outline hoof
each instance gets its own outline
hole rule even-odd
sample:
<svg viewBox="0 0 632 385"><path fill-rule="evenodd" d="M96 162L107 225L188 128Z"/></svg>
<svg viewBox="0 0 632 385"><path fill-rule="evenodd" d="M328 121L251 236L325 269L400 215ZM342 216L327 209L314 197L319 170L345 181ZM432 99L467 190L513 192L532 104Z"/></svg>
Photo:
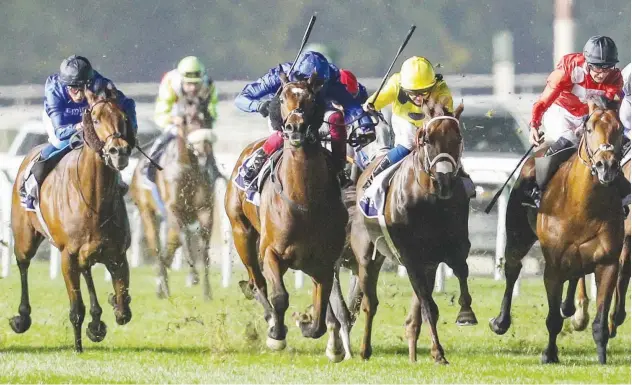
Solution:
<svg viewBox="0 0 632 385"><path fill-rule="evenodd" d="M473 326L478 324L477 318L476 317L473 311L469 310L470 311L461 311L457 317L456 322L457 326Z"/></svg>
<svg viewBox="0 0 632 385"><path fill-rule="evenodd" d="M498 335L503 335L507 332L508 328L509 327L505 327L498 324L497 319L496 317L489 319L489 325L491 330Z"/></svg>
<svg viewBox="0 0 632 385"><path fill-rule="evenodd" d="M574 305L570 305L573 307L568 306L565 310L565 308L564 306L560 307L560 312L561 316L565 319L572 317L575 314L576 310L575 306Z"/></svg>
<svg viewBox="0 0 632 385"><path fill-rule="evenodd" d="M11 327L14 332L20 334L25 332L30 328L31 324L31 319L29 315L23 316L19 315L14 317L9 322Z"/></svg>
<svg viewBox="0 0 632 385"><path fill-rule="evenodd" d="M557 354L553 355L550 355L546 353L548 352L543 352L541 358L541 363L544 364L554 364L559 363L559 360Z"/></svg>
<svg viewBox="0 0 632 385"><path fill-rule="evenodd" d="M161 299L165 299L169 298L170 294L169 293L169 289L162 283L158 283L157 285L156 292L157 298Z"/></svg>
<svg viewBox="0 0 632 385"><path fill-rule="evenodd" d="M276 340L270 337L267 337L266 344L269 349L276 351L280 351L286 348L287 344L286 340L285 339L281 340Z"/></svg>
<svg viewBox="0 0 632 385"><path fill-rule="evenodd" d="M449 365L449 362L444 358L446 357L440 357L436 359L435 360L435 364L438 365Z"/></svg>
<svg viewBox="0 0 632 385"><path fill-rule="evenodd" d="M372 354L372 347L370 347L362 346L361 349L360 355L363 360L369 360Z"/></svg>
<svg viewBox="0 0 632 385"><path fill-rule="evenodd" d="M86 334L91 341L96 342L101 342L105 337L107 333L107 328L104 322L100 320L96 325L94 321L89 323L86 329Z"/></svg>
<svg viewBox="0 0 632 385"><path fill-rule="evenodd" d="M579 319L574 315L569 319L571 320L571 324L574 330L577 331L582 331L586 329L588 325L589 321L589 317L583 317Z"/></svg>
<svg viewBox="0 0 632 385"><path fill-rule="evenodd" d="M254 292L248 281L243 281L243 280L239 282L239 285L245 297L249 300L253 300L255 296L254 297Z"/></svg>
<svg viewBox="0 0 632 385"><path fill-rule="evenodd" d="M334 363L338 363L344 360L346 355L342 352L337 353L332 350L328 349L326 351L326 356L329 360L330 361Z"/></svg>
<svg viewBox="0 0 632 385"><path fill-rule="evenodd" d="M199 275L196 273L189 273L187 276L186 281L185 283L186 287L191 287L199 284Z"/></svg>

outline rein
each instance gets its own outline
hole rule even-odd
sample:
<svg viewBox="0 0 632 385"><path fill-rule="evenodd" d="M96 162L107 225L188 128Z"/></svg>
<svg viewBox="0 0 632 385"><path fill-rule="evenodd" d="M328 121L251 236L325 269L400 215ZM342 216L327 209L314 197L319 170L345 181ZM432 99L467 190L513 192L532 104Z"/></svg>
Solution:
<svg viewBox="0 0 632 385"><path fill-rule="evenodd" d="M598 110L596 109L585 119L582 127L583 129L582 136L578 147L577 152L578 157L583 164L590 169L592 175L597 175L597 169L595 165L594 157L601 152L610 151L614 152L615 148L612 144L608 143L600 143L597 149L594 153L587 143L587 135L588 130L587 128L587 124L591 116ZM586 153L588 157L588 161L582 157L581 150L582 146L586 149ZM618 158L616 164L619 165ZM606 110L598 109L604 111Z"/></svg>

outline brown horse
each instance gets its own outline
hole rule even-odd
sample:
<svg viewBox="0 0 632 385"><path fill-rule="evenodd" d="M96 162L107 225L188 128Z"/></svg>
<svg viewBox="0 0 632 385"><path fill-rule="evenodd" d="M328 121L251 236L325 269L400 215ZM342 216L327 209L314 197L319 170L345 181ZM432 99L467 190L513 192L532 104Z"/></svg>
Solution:
<svg viewBox="0 0 632 385"><path fill-rule="evenodd" d="M405 158L393 175L386 197L383 221L366 218L358 209L353 219L350 241L359 266L360 287L363 293L362 308L366 315L366 323L361 352L363 358L368 359L372 353L371 341L372 325L378 303L376 292L377 280L384 255L395 258L406 267L414 292L412 308L406 322L406 332L409 342L409 357L411 361L416 361L416 348L422 317L429 323L432 339L432 355L436 363L447 363L437 334L438 308L432 297L437 265L442 262L449 264L453 269L460 282L461 294L459 301L461 309L456 322L463 324L476 324L476 318L471 308L471 297L467 286L468 268L466 261L470 247L468 232L469 201L462 183L457 183L457 175L460 165L462 142L458 119L463 110L462 104L455 111L454 115L450 114L440 104L425 105L424 112L429 121L417 131L417 145L413 152ZM380 160L378 157L360 176L357 186L362 186ZM358 189L358 203L364 193ZM383 232L380 221L388 232Z"/></svg>
<svg viewBox="0 0 632 385"><path fill-rule="evenodd" d="M629 219L625 221L624 229L625 233L623 247L619 259L619 270L616 287L613 298L614 306L609 318L609 328L610 338L615 338L617 327L623 324L626 316L625 305L626 295L631 273L631 224ZM582 331L587 327L589 320L588 308L589 302L586 292L585 278L581 277L578 282L577 287L576 307L573 306L573 293L569 290L566 298L561 308L566 309L563 314L570 314L574 313L571 319L571 323L575 331ZM622 171L628 180L630 180L630 163L629 161L622 167Z"/></svg>
<svg viewBox="0 0 632 385"><path fill-rule="evenodd" d="M45 227L34 212L27 212L20 206L19 185L28 164L40 152L41 146L31 150L22 163L13 189L12 210L12 228L15 239L14 250L21 276L22 292L19 314L11 319L10 324L15 333L22 333L29 329L31 323L27 273L31 261L43 239L50 236L49 241L62 252L62 270L70 301L70 320L74 330L75 351L82 352L81 327L86 314L80 288L80 274L84 276L90 296L92 322L88 323L87 335L94 342L101 342L106 334L106 326L101 319L102 310L98 302L90 267L98 262L104 264L111 275L115 294L110 296L109 302L113 305L117 323L121 325L128 323L131 318L129 287L129 270L126 253L131 241L129 223L123 198L118 184L119 172L127 166L134 138L124 114L116 102L116 92L111 84L94 94L87 89L86 94L89 107L83 116L83 135L86 145L67 154L46 178L42 184L39 196L41 212Z"/></svg>
<svg viewBox="0 0 632 385"><path fill-rule="evenodd" d="M183 253L190 267L188 284L197 284L199 280L195 262L202 257L204 264L203 293L205 300L211 300L211 291L209 277L210 260L208 250L213 224L213 212L215 199L214 190L215 181L221 176L215 164L212 145L214 136L209 128L202 128L210 124L204 120L200 109L207 107L195 99L184 101L178 104L179 115L176 138L168 144L160 160L164 167L163 171L157 171L155 183L161 202L157 201L151 191L141 186L143 161L139 162L133 176L131 188L132 199L139 209L144 230L147 247L145 252L153 256L158 256L158 269L157 292L158 297L163 298L170 296L167 269L171 266L176 249L183 245Z"/></svg>
<svg viewBox="0 0 632 385"><path fill-rule="evenodd" d="M536 164L533 156L523 166L517 185L511 192L507 207L505 261L506 287L499 316L490 320L490 327L496 334L504 334L511 325L510 312L513 288L522 266L521 260L538 238L545 258L544 280L549 307L546 323L549 334L549 343L542 355L542 363L559 363L556 337L562 329L563 317L571 316L573 312L562 307L562 289L565 281L569 281L569 292L574 293L579 278L594 271L597 282L597 313L593 325L593 334L600 363L606 363L606 349L609 336L607 318L619 268L618 258L621 252L624 234L623 213L617 188L611 184L619 171L619 162L617 158L622 140L622 130L617 115L617 111L600 100L590 100L589 105L589 117L586 121L578 150L551 178L543 195L539 211L522 206L521 184ZM545 151L539 150L536 157Z"/></svg>
<svg viewBox="0 0 632 385"><path fill-rule="evenodd" d="M335 263L340 255L344 242L347 213L341 199L341 191L328 157L319 142L317 133L323 119L324 104L315 97L322 85L312 75L308 81L290 82L283 73L280 100L280 111L283 122L284 147L281 160L272 168L270 180L262 188L259 208L245 201L245 194L232 183L228 184L225 202L225 207L232 226L235 246L249 274L249 281L240 283L245 295L249 298L255 297L264 306L264 316L269 325L267 344L272 349L279 350L285 348L287 328L284 324L284 316L288 306L288 295L283 282L283 276L288 268L301 270L312 277L314 283L313 300L313 314L304 317L299 326L304 337L318 338L326 332L325 315L331 290ZM242 161L264 142L259 141L250 145L242 152L232 175L232 179L236 178ZM272 293L268 300L266 278L272 285Z"/></svg>

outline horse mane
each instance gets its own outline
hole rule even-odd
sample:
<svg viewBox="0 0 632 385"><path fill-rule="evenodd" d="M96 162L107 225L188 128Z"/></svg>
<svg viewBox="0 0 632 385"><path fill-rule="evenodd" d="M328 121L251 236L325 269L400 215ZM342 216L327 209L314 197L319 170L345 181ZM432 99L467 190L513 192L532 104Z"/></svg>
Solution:
<svg viewBox="0 0 632 385"><path fill-rule="evenodd" d="M99 153L103 148L105 144L98 136L95 129L90 110L89 109L84 112L82 119L83 131L83 136L84 140L90 148Z"/></svg>
<svg viewBox="0 0 632 385"><path fill-rule="evenodd" d="M112 102L118 106L118 92L112 82L101 78L94 81L90 90L87 91L92 95L88 99L91 106L100 101ZM88 108L84 113L82 117L83 133L84 140L90 148L98 152L102 150L105 144L97 135L92 118L91 108Z"/></svg>
<svg viewBox="0 0 632 385"><path fill-rule="evenodd" d="M599 95L595 95L588 98L588 103L592 102L596 108L603 110L609 110L618 111L620 106L620 102L615 100L608 99L607 97Z"/></svg>

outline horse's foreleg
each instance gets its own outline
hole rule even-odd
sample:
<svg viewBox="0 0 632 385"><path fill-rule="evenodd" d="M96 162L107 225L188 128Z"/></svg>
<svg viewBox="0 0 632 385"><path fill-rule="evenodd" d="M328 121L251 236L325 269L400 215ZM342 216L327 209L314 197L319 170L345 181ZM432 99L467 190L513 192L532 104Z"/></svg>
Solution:
<svg viewBox="0 0 632 385"><path fill-rule="evenodd" d="M184 226L180 234L181 238L180 242L182 246L182 254L186 262L189 267L189 272L186 279L186 286L189 287L199 284L199 274L196 268L197 256L198 251L194 245L194 235L192 231Z"/></svg>
<svg viewBox="0 0 632 385"><path fill-rule="evenodd" d="M410 362L416 362L417 358L417 343L419 336L422 322L421 313L421 305L416 294L413 291L410 309L405 322L405 334L408 340L409 356Z"/></svg>
<svg viewBox="0 0 632 385"><path fill-rule="evenodd" d="M142 224L144 229L146 244L146 248L145 252L150 255L149 259L153 262L160 262L159 258L161 253L159 231L159 227L156 216L149 208L141 208L139 207Z"/></svg>
<svg viewBox="0 0 632 385"><path fill-rule="evenodd" d="M24 333L31 327L31 309L29 297L28 280L28 271L30 264L30 258L23 258L17 257L17 263L19 268L21 281L21 298L17 316L14 316L10 321L10 326L15 333Z"/></svg>
<svg viewBox="0 0 632 385"><path fill-rule="evenodd" d="M586 290L585 277L581 276L578 280L577 288L576 293L576 310L574 314L571 318L571 324L574 330L579 331L585 330L589 322L588 306L590 301L587 295Z"/></svg>
<svg viewBox="0 0 632 385"><path fill-rule="evenodd" d="M544 282L547 294L548 306L549 306L548 313L546 320L546 324L549 334L549 341L547 346L541 357L541 363L558 363L559 361L556 340L558 335L562 329L563 324L563 320L559 310L561 305L562 297L563 282L559 280L557 271L551 271L545 267L544 276Z"/></svg>
<svg viewBox="0 0 632 385"><path fill-rule="evenodd" d="M596 314L592 326L593 338L596 344L598 357L600 363L605 365L607 358L607 346L609 337L608 322L608 315L613 294L617 281L617 275L619 268L618 263L610 265L598 265L595 269L595 277L597 285Z"/></svg>
<svg viewBox="0 0 632 385"><path fill-rule="evenodd" d="M212 209L199 214L199 220L201 228L199 232L199 243L203 257L204 267L203 290L203 295L205 300L208 301L212 298L210 282L209 283L210 264L211 262L209 252L209 244L212 232L213 222L213 212Z"/></svg>
<svg viewBox="0 0 632 385"><path fill-rule="evenodd" d="M74 332L74 343L76 352L83 352L82 343L81 328L85 315L85 306L83 302L80 287L80 269L78 265L76 255L70 255L68 251L64 250L62 253L61 267L65 282L70 303L70 311L69 316Z"/></svg>
<svg viewBox="0 0 632 385"><path fill-rule="evenodd" d="M245 223L240 222L231 222L233 231L233 241L237 252L248 273L249 278L249 282L240 281L239 284L246 298L251 299L256 298L257 292L261 292L267 302L267 287L265 279L262 274L258 259L257 240L259 236L252 227L247 227Z"/></svg>
<svg viewBox="0 0 632 385"><path fill-rule="evenodd" d="M160 298L166 298L170 296L168 280L168 269L171 265L177 248L181 245L180 236L180 229L178 225L174 223L170 223L168 226L167 234L165 242L166 243L162 250L160 257L158 274L157 285L157 296Z"/></svg>
<svg viewBox="0 0 632 385"><path fill-rule="evenodd" d="M431 268L425 267L425 277L419 280L420 272L413 269L409 276L421 305L421 313L427 320L430 330L432 346L431 347L431 354L436 364L448 364L443 348L439 340L437 328L437 324L439 317L439 310L437 305L432 297L432 291L434 287L437 267L438 265Z"/></svg>
<svg viewBox="0 0 632 385"><path fill-rule="evenodd" d="M624 238L624 242L619 261L620 266L619 269L614 299L614 308L610 318L610 338L616 337L616 330L624 321L626 317L625 305L627 293L627 289L629 284L631 272L630 250L631 246L631 239L629 234ZM627 223L630 220L626 220ZM626 224L627 227L630 224Z"/></svg>
<svg viewBox="0 0 632 385"><path fill-rule="evenodd" d="M573 278L569 280L566 296L560 308L560 311L563 318L569 318L574 314L576 310L574 302L575 298L574 299L575 295L579 279L580 278Z"/></svg>
<svg viewBox="0 0 632 385"><path fill-rule="evenodd" d="M102 309L99 304L91 271L91 267L88 267L82 271L88 289L90 300L90 313L92 320L88 325L86 333L92 342L100 342L105 338L107 331L105 323L101 321Z"/></svg>
<svg viewBox="0 0 632 385"><path fill-rule="evenodd" d="M459 282L460 290L460 294L458 302L461 307L456 320L456 324L460 326L468 326L479 324L471 306L472 302L472 298L469 292L469 287L467 282L469 275L469 268L466 261L467 253L461 258L458 261L451 264L453 271Z"/></svg>
<svg viewBox="0 0 632 385"><path fill-rule="evenodd" d="M263 262L264 276L270 281L271 285L270 303L273 309L272 316L267 320L269 324L267 346L274 350L283 350L286 346L286 340L287 328L284 322L285 313L289 305L289 296L284 285L283 276L287 268L281 264L278 257L272 247L268 247L265 251Z"/></svg>
<svg viewBox="0 0 632 385"><path fill-rule="evenodd" d="M125 254L123 254L116 259L107 263L106 266L112 277L112 283L114 291L114 294L109 296L109 302L113 307L116 321L119 325L123 325L129 322L132 318L132 314L130 306L131 298L129 294L129 266Z"/></svg>
<svg viewBox="0 0 632 385"><path fill-rule="evenodd" d="M379 302L377 295L377 283L380 269L384 259L381 255L373 261L370 252L359 260L359 266L358 275L360 286L360 290L364 293L361 306L365 316L365 327L360 354L363 359L369 359L372 354L372 349L371 340L373 319L376 313ZM369 247L373 245L370 242Z"/></svg>

